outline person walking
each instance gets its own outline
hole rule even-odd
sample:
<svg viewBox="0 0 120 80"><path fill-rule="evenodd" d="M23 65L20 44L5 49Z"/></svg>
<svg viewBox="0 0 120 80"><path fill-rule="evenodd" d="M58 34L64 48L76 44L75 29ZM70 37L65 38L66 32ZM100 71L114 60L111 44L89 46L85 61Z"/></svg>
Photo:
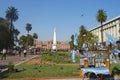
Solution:
<svg viewBox="0 0 120 80"><path fill-rule="evenodd" d="M24 57L26 57L27 51L25 48L23 52L24 53Z"/></svg>
<svg viewBox="0 0 120 80"><path fill-rule="evenodd" d="M4 47L2 52L3 56L2 54L2 60L5 59L6 61L6 57L7 51Z"/></svg>

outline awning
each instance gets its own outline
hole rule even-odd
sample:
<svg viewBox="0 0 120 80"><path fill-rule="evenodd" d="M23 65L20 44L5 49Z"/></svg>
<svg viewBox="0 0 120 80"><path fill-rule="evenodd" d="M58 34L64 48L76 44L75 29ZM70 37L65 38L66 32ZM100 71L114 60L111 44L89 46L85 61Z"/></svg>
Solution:
<svg viewBox="0 0 120 80"><path fill-rule="evenodd" d="M84 74L88 72L92 72L96 74L97 76L99 74L110 75L109 69L105 67L97 67L95 68L81 68L82 71L83 69Z"/></svg>

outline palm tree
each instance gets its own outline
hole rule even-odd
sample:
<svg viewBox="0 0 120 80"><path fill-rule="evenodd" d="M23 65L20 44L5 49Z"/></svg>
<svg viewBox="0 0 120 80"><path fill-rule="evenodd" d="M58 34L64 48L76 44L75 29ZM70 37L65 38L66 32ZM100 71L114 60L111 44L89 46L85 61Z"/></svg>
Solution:
<svg viewBox="0 0 120 80"><path fill-rule="evenodd" d="M28 23L26 25L26 30L28 33L28 35L30 30L31 32L32 26L32 25Z"/></svg>
<svg viewBox="0 0 120 80"><path fill-rule="evenodd" d="M18 10L14 7L12 6L7 8L9 9L6 11L6 17L7 19L10 23L10 41L9 39L10 42L9 43L11 47L14 45L14 33L13 32L14 28L13 21L14 23L17 19L18 21Z"/></svg>
<svg viewBox="0 0 120 80"><path fill-rule="evenodd" d="M98 10L97 15L96 17L97 21L101 23L101 41L103 44L103 25L102 27L103 22L105 22L107 18L107 16L104 10L103 9L99 9L101 10Z"/></svg>
<svg viewBox="0 0 120 80"><path fill-rule="evenodd" d="M38 37L37 33L33 33L34 44L35 44L36 40Z"/></svg>

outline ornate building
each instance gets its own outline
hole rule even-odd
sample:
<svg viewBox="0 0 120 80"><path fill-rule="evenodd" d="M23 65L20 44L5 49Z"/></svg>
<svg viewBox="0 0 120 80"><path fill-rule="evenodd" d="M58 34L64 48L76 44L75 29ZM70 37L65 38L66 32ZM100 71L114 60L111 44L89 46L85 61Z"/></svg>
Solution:
<svg viewBox="0 0 120 80"><path fill-rule="evenodd" d="M53 41L54 40L51 40L47 41L36 41L35 43L35 47L38 48L47 50L51 50L52 49ZM68 42L63 42L57 41L57 49L60 50L70 50L70 46Z"/></svg>
<svg viewBox="0 0 120 80"><path fill-rule="evenodd" d="M117 17L116 17L104 23L103 23L102 27L103 25L103 41L105 42L107 40L106 33L108 33L112 35L114 37L118 39L120 38L120 31L119 33L120 29L120 16L119 16ZM100 40L97 42L101 42L101 25L98 26L90 30L94 35L98 36L98 40Z"/></svg>

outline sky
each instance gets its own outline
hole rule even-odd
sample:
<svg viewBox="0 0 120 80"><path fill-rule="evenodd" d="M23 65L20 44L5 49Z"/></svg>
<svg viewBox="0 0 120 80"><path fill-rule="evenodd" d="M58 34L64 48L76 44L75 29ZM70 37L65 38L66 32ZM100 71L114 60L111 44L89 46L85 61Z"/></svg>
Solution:
<svg viewBox="0 0 120 80"><path fill-rule="evenodd" d="M84 25L87 30L89 30L99 25L101 23L97 22L96 17L97 12L99 9L103 9L106 13L108 17L107 16L107 21L118 16L120 16L120 0L0 0L0 17L6 18L5 17L7 8L12 6L16 8L18 10L19 18L15 23L14 21L15 28L16 28L20 31L20 35L19 36L28 34L27 33L25 27L27 23L30 23L32 25L32 29L30 32L30 34L37 33L38 35L38 40L43 41L52 40L53 38L54 27L55 28L56 28L57 41L70 41L70 39L71 35L77 33L79 34L79 29L81 25Z"/></svg>

